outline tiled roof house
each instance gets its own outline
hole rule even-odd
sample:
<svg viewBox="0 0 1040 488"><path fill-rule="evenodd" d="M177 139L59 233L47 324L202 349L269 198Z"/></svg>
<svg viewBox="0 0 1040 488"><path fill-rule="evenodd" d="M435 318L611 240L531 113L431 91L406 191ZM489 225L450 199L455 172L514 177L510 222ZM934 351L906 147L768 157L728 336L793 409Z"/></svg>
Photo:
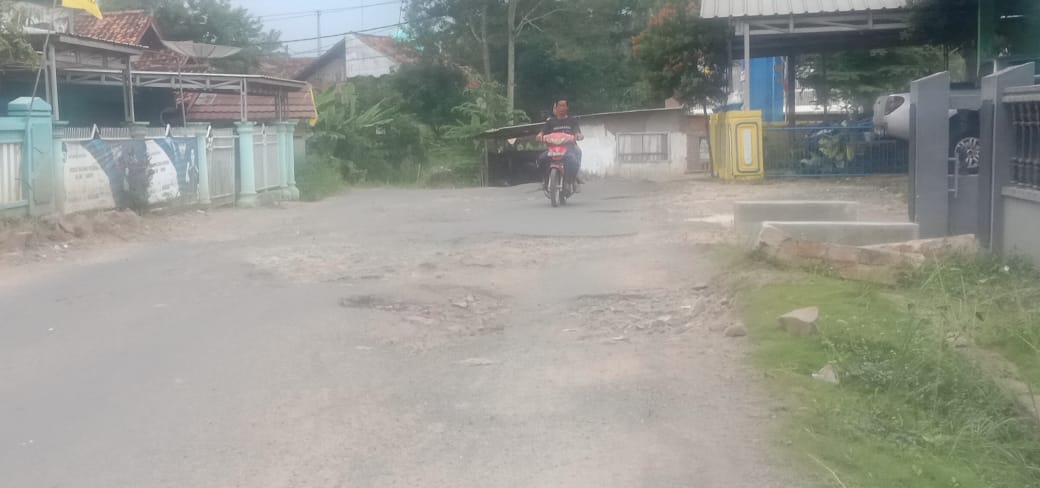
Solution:
<svg viewBox="0 0 1040 488"><path fill-rule="evenodd" d="M75 15L73 28L74 34L108 41L145 47L146 51L134 64L134 69L148 71L178 71L195 72L206 71L207 67L205 63L196 62L185 56L170 50L162 44L162 38L153 16L144 9L107 12L102 20L87 14Z"/></svg>
<svg viewBox="0 0 1040 488"><path fill-rule="evenodd" d="M166 48L162 42L163 38L152 15L144 10L107 11L103 19L84 14L75 16L74 27L75 34L98 39L147 47L146 51L134 64L134 69L143 71L190 72L201 72L210 71L209 65L203 60L194 60ZM186 92L185 98L187 121L214 122L231 122L241 119L241 96L234 94L200 93ZM286 79L299 79L295 76L316 58L291 58L287 56L273 56L262 60L252 74L257 74ZM317 116L311 91L306 90L289 94L289 107L286 118L300 120L311 120ZM247 100L250 120L261 122L277 120L273 98L262 96L249 96Z"/></svg>
<svg viewBox="0 0 1040 488"><path fill-rule="evenodd" d="M336 85L352 78L365 76L380 77L391 73L401 65L415 60L414 56L401 46L399 42L390 37L353 33L347 35L298 73L299 79L307 81L320 90Z"/></svg>

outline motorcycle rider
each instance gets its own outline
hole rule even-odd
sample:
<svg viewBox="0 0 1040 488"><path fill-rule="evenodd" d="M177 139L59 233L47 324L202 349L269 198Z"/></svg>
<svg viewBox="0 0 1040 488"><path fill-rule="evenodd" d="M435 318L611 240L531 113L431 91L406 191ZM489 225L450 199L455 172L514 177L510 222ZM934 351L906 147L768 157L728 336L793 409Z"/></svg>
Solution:
<svg viewBox="0 0 1040 488"><path fill-rule="evenodd" d="M578 120L569 116L568 100L564 97L555 101L553 107L553 116L547 119L542 129L535 138L539 141L543 141L546 135L554 133L564 133L575 136L576 141L580 141L584 139ZM566 173L571 177L575 177L575 191L579 193L581 181L578 177L581 168L582 154L581 150L576 143L571 143L568 147L566 158ZM548 150L538 157L538 165L543 174L543 189L548 189L549 161Z"/></svg>

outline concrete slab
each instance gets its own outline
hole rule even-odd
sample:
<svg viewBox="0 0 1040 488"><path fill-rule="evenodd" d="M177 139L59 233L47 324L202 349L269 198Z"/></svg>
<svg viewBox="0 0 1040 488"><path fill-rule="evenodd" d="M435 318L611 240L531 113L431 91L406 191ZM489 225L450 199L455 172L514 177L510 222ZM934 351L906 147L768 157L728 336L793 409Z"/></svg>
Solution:
<svg viewBox="0 0 1040 488"><path fill-rule="evenodd" d="M734 222L737 233L749 240L755 238L761 229L761 223L768 221L774 222L791 221L801 222L822 221L857 221L859 202L847 201L815 201L793 200L780 200L778 201L742 201L734 203Z"/></svg>
<svg viewBox="0 0 1040 488"><path fill-rule="evenodd" d="M754 248L784 265L800 267L825 267L841 277L852 280L892 285L897 283L904 270L922 264L926 258L921 254L905 253L813 240L802 240L789 235L772 223L764 223Z"/></svg>
<svg viewBox="0 0 1040 488"><path fill-rule="evenodd" d="M920 234L918 224L910 223L884 222L872 222L824 221L822 222L763 222L763 227L768 226L778 229L791 238L804 241L815 241L854 246L864 246L916 240Z"/></svg>

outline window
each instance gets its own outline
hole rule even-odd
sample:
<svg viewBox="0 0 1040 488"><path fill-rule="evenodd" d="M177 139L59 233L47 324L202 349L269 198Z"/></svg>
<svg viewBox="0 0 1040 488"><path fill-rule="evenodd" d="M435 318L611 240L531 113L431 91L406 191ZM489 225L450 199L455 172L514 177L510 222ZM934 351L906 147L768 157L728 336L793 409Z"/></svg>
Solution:
<svg viewBox="0 0 1040 488"><path fill-rule="evenodd" d="M618 134L617 139L617 157L620 162L661 162L669 160L669 144L668 133L642 133L640 134Z"/></svg>

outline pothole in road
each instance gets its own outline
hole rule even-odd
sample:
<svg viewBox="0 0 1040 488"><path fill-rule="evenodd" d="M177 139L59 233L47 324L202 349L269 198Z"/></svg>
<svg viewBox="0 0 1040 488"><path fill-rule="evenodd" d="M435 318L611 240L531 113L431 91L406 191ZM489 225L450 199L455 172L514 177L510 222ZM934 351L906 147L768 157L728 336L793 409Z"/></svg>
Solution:
<svg viewBox="0 0 1040 488"><path fill-rule="evenodd" d="M580 326L575 332L586 333L585 338L602 338L616 342L640 335L670 334L674 335L694 331L710 331L721 330L732 323L730 316L730 301L725 295L709 288L692 286L673 290L654 290L581 296L576 299L572 316L576 317Z"/></svg>
<svg viewBox="0 0 1040 488"><path fill-rule="evenodd" d="M417 352L448 345L466 338L497 332L504 329L504 297L480 288L448 286L443 287L419 286L402 295L387 295L371 294L351 296L340 299L340 306L344 308L376 312L370 319L354 322L364 328L366 332L381 340L384 344Z"/></svg>
<svg viewBox="0 0 1040 488"><path fill-rule="evenodd" d="M346 297L340 300L340 305L346 308L369 309L390 312L425 312L427 307L418 304L401 301L388 297L372 295L359 295L361 296Z"/></svg>

